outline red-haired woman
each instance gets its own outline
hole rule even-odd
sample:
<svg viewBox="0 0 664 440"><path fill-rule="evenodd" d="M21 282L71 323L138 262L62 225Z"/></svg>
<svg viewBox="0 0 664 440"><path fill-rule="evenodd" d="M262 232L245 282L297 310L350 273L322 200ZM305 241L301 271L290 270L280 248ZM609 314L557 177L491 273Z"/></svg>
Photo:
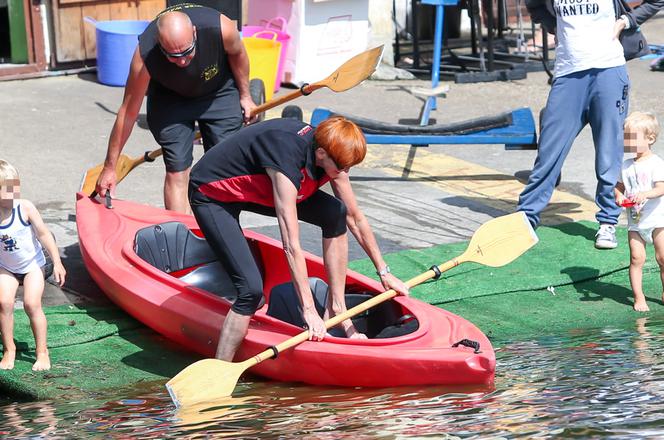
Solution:
<svg viewBox="0 0 664 440"><path fill-rule="evenodd" d="M189 192L192 209L200 228L229 274L238 291L238 296L224 322L216 354L217 358L230 362L246 334L251 316L255 313L263 294L262 277L239 224L239 213L244 210L277 217L283 244L294 286L302 307L302 317L310 332L309 340L321 341L327 331L316 309L309 285L304 255L300 245L298 220L320 226L323 238L323 255L330 288L326 313L331 317L345 312L344 292L348 257L347 227L351 231L374 264L384 287L407 295L408 290L404 283L392 275L381 254L372 231L355 198L348 174L349 169L363 160L366 154L366 141L360 129L353 123L341 117L334 117L323 122L316 128L293 119L274 119L246 127L208 151L191 171ZM348 338L364 338L348 319L341 324ZM329 181L335 196L318 189Z"/></svg>

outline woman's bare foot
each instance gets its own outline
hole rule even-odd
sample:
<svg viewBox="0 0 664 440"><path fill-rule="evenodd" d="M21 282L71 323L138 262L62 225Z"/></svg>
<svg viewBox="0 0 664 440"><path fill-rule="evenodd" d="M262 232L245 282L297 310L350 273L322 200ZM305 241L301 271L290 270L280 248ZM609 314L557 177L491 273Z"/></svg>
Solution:
<svg viewBox="0 0 664 440"><path fill-rule="evenodd" d="M50 370L51 366L50 360L49 356L48 351L40 353L37 353L37 361L33 364L32 369L34 371L41 371Z"/></svg>
<svg viewBox="0 0 664 440"><path fill-rule="evenodd" d="M344 332L345 332L348 339L368 339L366 335L357 331L357 330L354 325L350 324L352 325L346 326L344 326Z"/></svg>
<svg viewBox="0 0 664 440"><path fill-rule="evenodd" d="M349 339L368 339L368 338L365 334L355 331L353 334L349 335L348 336Z"/></svg>
<svg viewBox="0 0 664 440"><path fill-rule="evenodd" d="M650 310L645 300L643 299L641 300L636 300L633 306L634 310L638 312L647 312Z"/></svg>
<svg viewBox="0 0 664 440"><path fill-rule="evenodd" d="M0 369L3 370L9 370L14 368L15 356L15 351L10 351L6 350L3 354L2 360L0 362Z"/></svg>

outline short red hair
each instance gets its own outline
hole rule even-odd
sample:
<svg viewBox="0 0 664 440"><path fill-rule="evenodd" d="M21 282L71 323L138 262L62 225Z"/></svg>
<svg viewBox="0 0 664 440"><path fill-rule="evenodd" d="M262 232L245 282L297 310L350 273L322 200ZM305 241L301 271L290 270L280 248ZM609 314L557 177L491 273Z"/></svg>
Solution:
<svg viewBox="0 0 664 440"><path fill-rule="evenodd" d="M317 147L323 148L327 153L341 169L348 168L358 164L364 160L367 151L366 140L360 128L354 123L341 116L333 116L320 123L316 129L314 137Z"/></svg>

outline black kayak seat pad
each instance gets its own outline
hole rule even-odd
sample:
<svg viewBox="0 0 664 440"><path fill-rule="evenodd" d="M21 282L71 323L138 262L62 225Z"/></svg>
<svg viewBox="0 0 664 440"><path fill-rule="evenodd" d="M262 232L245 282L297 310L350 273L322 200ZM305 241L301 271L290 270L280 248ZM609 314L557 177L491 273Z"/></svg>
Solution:
<svg viewBox="0 0 664 440"><path fill-rule="evenodd" d="M218 260L213 250L205 239L197 236L184 224L180 222L166 222L139 229L135 235L134 250L139 257L156 268L166 273L176 272L190 267L199 266L179 279L183 282L202 289L233 302L237 296L237 290L225 268ZM265 302L264 296L258 308L263 306Z"/></svg>
<svg viewBox="0 0 664 440"><path fill-rule="evenodd" d="M334 111L330 116L341 116L353 122L360 127L365 134L390 135L459 135L470 134L495 128L507 127L513 123L512 112L506 112L501 114L482 117L457 122L424 126L387 123Z"/></svg>
<svg viewBox="0 0 664 440"><path fill-rule="evenodd" d="M352 318L353 323L358 331L365 334L370 338L381 338L394 337L414 332L419 326L416 319L402 323L398 308L392 302L388 301L377 305L370 309L359 314ZM273 287L270 293L270 298L267 315L299 327L304 328L305 323L302 317L302 309L293 282L286 282ZM309 277L309 284L313 297L315 306L319 316L323 319L329 288L325 281L316 277ZM346 293L345 298L346 305L349 309L373 297L370 293ZM341 328L335 327L327 331L332 336L346 338L345 334Z"/></svg>

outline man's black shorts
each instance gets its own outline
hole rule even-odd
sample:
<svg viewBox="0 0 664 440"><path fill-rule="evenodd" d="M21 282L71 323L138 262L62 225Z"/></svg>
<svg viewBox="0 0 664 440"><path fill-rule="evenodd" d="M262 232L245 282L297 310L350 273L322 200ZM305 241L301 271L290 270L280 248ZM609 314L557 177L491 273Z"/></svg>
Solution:
<svg viewBox="0 0 664 440"><path fill-rule="evenodd" d="M167 171L172 172L184 171L192 165L193 161L194 123L198 122L202 136L205 152L209 149L242 127L243 120L241 107L239 101L239 93L233 82L229 82L214 95L197 98L186 98L158 87L150 90L147 102L147 121L150 129L157 143L162 147L164 160Z"/></svg>

